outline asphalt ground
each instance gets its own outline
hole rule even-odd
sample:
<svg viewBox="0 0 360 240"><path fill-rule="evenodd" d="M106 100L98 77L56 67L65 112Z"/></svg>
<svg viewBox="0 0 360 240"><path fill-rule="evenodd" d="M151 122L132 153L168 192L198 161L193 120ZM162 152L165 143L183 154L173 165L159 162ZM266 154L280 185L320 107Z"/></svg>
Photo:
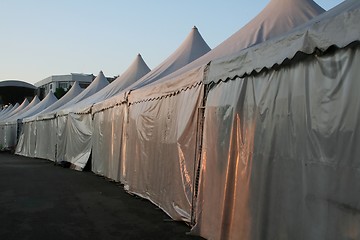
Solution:
<svg viewBox="0 0 360 240"><path fill-rule="evenodd" d="M120 184L109 181L90 172L81 172L56 166L50 161L39 159L28 158L7 153L0 153L0 240L50 239L54 240L59 239L85 239L89 240L96 239L181 239L203 239L199 237L189 235L190 228L185 223L172 221L164 212L148 201L131 195L125 192Z"/></svg>

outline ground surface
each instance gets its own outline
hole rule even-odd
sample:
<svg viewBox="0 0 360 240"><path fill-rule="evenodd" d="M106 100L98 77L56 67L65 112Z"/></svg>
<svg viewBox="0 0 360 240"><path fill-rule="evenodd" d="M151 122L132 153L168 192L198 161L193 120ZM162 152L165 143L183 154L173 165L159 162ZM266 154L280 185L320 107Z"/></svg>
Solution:
<svg viewBox="0 0 360 240"><path fill-rule="evenodd" d="M202 238L186 235L191 229L183 223L174 222L154 205L147 201L130 195L124 191L120 185L108 181L90 172L80 172L55 166L50 161L37 159L27 158L6 153L0 153L0 239L20 239L24 240L29 239L67 239L85 239L89 240L96 239L198 239Z"/></svg>

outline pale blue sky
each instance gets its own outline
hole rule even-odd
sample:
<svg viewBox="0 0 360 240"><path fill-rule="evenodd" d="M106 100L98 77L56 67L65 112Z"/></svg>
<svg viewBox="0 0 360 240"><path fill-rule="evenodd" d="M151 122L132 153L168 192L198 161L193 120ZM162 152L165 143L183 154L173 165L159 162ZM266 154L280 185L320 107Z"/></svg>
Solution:
<svg viewBox="0 0 360 240"><path fill-rule="evenodd" d="M254 17L265 7L269 0L246 1L242 0L206 1L201 0L195 1L185 0L179 1L159 0L155 1L135 0L131 1L117 0L63 0L59 1L51 0L0 0L0 80L17 79L32 83L39 81L51 75L75 73L92 73L96 75L101 69L107 77L122 74L139 52L150 68L154 68L178 47L190 31L195 24L206 41L212 49L219 44L243 26ZM343 1L341 0L314 0L321 6L327 10Z"/></svg>

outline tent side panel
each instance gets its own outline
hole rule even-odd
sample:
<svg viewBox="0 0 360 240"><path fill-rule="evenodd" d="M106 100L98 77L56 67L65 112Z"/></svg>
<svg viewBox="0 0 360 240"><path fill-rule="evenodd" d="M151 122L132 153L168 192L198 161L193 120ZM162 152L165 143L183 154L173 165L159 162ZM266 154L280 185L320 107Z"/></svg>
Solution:
<svg viewBox="0 0 360 240"><path fill-rule="evenodd" d="M36 141L36 157L46 159L53 161L55 161L56 136L56 119L45 119L47 120L43 120L35 121L36 126L37 130Z"/></svg>
<svg viewBox="0 0 360 240"><path fill-rule="evenodd" d="M104 176L115 181L120 182L121 180L121 161L123 130L123 124L126 105L123 104L106 110L99 112L94 115L94 130L92 138L93 143L92 158L92 171L97 174Z"/></svg>
<svg viewBox="0 0 360 240"><path fill-rule="evenodd" d="M65 154L66 156L66 145L67 133L66 128L67 120L67 116L63 116L55 118L57 129L56 127L57 132L56 137L56 162L66 161Z"/></svg>
<svg viewBox="0 0 360 240"><path fill-rule="evenodd" d="M196 143L197 113L199 107L202 102L203 92L203 85L199 85L195 87L179 93L175 95L151 101L147 101L134 104L129 107L129 117L128 121L125 125L126 137L126 151L122 166L125 186L129 191L148 199L153 202L161 208L171 217L176 220L190 221L191 207L192 198Z"/></svg>
<svg viewBox="0 0 360 240"><path fill-rule="evenodd" d="M75 114L69 113L71 114L66 115L67 119L66 127L64 130L66 134L65 142L63 143L66 147L65 160L72 163L75 167L75 169L82 170L85 166L90 156L91 150L91 138L93 129L92 122L92 118L91 114L85 114L81 115Z"/></svg>
<svg viewBox="0 0 360 240"><path fill-rule="evenodd" d="M267 71L257 75L218 84L209 94L205 114L205 123L201 173L196 214L197 222L192 231L210 239L360 239L359 191L353 189L360 189L360 149L358 145L360 138L360 97L358 93L360 70L360 49L347 48L321 57L311 56L304 61L275 70Z"/></svg>

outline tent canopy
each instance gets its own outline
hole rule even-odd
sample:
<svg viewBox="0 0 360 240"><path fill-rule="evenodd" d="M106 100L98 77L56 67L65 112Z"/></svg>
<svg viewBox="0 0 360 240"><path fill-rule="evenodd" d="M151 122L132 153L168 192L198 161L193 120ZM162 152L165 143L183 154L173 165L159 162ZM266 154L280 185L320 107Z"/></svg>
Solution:
<svg viewBox="0 0 360 240"><path fill-rule="evenodd" d="M126 92L137 89L142 87L153 83L177 70L192 62L205 54L210 51L210 48L202 37L197 28L193 27L191 31L180 46L166 59L155 68L147 74L137 81L128 87L123 91L103 102L94 105L94 112L113 106L124 101Z"/></svg>

